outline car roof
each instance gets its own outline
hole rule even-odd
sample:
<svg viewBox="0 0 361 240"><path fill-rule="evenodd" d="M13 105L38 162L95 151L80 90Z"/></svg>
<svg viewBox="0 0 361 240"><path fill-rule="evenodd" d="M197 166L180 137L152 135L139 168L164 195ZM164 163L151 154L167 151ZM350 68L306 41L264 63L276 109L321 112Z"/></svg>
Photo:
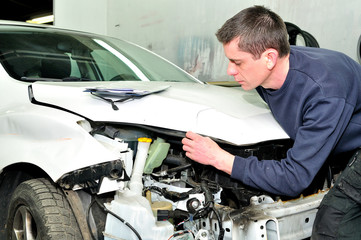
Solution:
<svg viewBox="0 0 361 240"><path fill-rule="evenodd" d="M36 29L49 29L53 30L71 32L81 34L88 34L95 35L99 35L99 34L83 31L73 29L69 29L55 26L54 25L40 24L30 23L17 21L1 20L0 21L0 28L5 26L8 27L12 27L13 25L14 29L15 29L19 27L26 27Z"/></svg>

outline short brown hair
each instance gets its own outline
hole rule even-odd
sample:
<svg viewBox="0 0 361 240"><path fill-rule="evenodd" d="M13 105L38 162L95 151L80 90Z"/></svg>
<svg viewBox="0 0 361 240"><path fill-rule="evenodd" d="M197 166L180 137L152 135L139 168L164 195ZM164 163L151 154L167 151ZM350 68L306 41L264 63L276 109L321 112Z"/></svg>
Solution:
<svg viewBox="0 0 361 240"><path fill-rule="evenodd" d="M255 6L245 9L226 21L222 27L216 33L217 38L221 43L226 44L238 37L240 38L239 45L240 50L251 53L257 60L267 48L274 48L279 52L279 56L282 57L288 55L290 51L290 48L288 40L288 35L285 23L280 16L268 9L262 6Z"/></svg>

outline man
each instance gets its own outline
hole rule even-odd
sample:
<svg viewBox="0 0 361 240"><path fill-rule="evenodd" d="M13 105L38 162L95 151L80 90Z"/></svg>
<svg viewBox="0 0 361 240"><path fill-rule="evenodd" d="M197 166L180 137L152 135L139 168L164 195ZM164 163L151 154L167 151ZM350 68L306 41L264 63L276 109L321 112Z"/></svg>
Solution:
<svg viewBox="0 0 361 240"><path fill-rule="evenodd" d="M275 118L294 141L293 147L287 151L287 158L280 161L272 160L260 161L254 157L248 158L233 155L222 149L211 139L188 131L182 142L187 157L202 164L211 165L250 186L276 194L290 196L297 196L308 187L328 158L350 151L356 152L339 178L321 203L314 225L312 239L361 239L361 158L357 151L361 144L361 66L343 54L325 49L289 46L286 26L277 14L261 6L255 6L243 10L227 21L215 35L223 45L225 54L229 61L227 72L246 90L255 89L268 104ZM346 162L350 159L338 159Z"/></svg>

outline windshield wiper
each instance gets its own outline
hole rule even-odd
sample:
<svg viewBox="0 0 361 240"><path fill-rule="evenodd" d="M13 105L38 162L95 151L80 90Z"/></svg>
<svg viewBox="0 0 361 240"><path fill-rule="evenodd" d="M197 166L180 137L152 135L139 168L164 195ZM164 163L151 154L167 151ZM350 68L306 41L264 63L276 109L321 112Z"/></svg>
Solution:
<svg viewBox="0 0 361 240"><path fill-rule="evenodd" d="M90 78L76 77L68 77L64 78L61 80L69 82L72 81L76 82L79 81L96 81L98 80L88 79Z"/></svg>
<svg viewBox="0 0 361 240"><path fill-rule="evenodd" d="M24 77L26 76L22 77L21 78L22 81L31 82L42 81L57 82L62 82L62 79L50 78L33 77Z"/></svg>
<svg viewBox="0 0 361 240"><path fill-rule="evenodd" d="M56 82L70 82L87 81L95 81L97 80L87 79L89 78L71 77L67 77L62 79L52 78L33 77L24 77L26 76L22 77L21 78L22 81L31 82L41 81Z"/></svg>
<svg viewBox="0 0 361 240"><path fill-rule="evenodd" d="M161 81L165 82L184 82L184 81L172 79L165 79Z"/></svg>

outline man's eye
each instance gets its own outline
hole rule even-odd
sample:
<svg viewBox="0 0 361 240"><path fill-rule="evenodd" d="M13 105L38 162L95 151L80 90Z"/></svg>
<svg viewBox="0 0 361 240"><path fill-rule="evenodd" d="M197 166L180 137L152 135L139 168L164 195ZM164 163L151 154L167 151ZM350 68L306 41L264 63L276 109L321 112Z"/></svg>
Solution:
<svg viewBox="0 0 361 240"><path fill-rule="evenodd" d="M230 60L231 63L237 66L240 66L241 64L241 62L239 61Z"/></svg>

